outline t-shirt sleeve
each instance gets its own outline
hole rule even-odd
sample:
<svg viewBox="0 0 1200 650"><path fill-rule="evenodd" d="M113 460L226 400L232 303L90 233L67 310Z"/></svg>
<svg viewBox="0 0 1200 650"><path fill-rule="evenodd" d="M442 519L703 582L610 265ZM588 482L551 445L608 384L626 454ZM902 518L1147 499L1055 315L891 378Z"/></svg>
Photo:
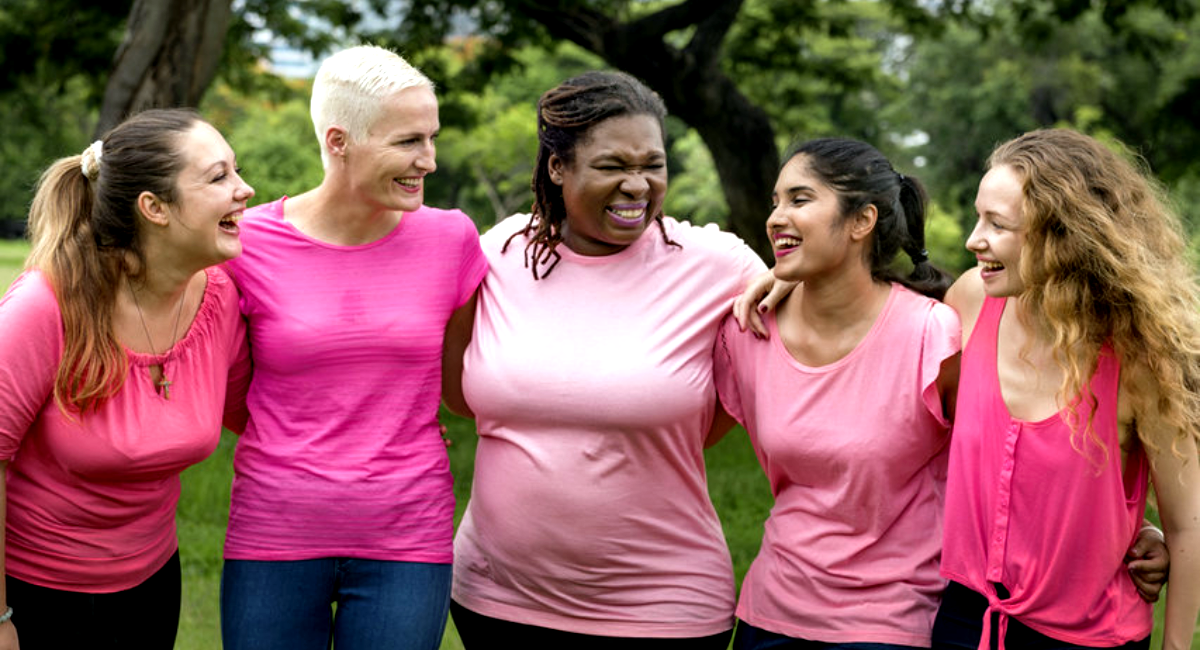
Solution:
<svg viewBox="0 0 1200 650"><path fill-rule="evenodd" d="M249 412L246 403L252 372L252 368L246 322L239 312L230 344L230 365L227 378L226 398L224 407L223 422L225 427L241 435L249 419Z"/></svg>
<svg viewBox="0 0 1200 650"><path fill-rule="evenodd" d="M927 409L944 424L949 424L942 410L942 404L936 385L942 363L961 351L961 326L959 318L954 309L940 302L934 302L926 320L922 345L921 370L922 397Z"/></svg>
<svg viewBox="0 0 1200 650"><path fill-rule="evenodd" d="M714 361L713 366L714 378L719 400L726 412L744 426L746 420L736 376L732 348L737 336L741 334L732 315L726 315L720 327L714 345L713 357Z"/></svg>
<svg viewBox="0 0 1200 650"><path fill-rule="evenodd" d="M37 272L26 272L19 277L0 301L0 383L0 459L9 460L14 456L23 438L48 400L52 399L54 382L61 359L63 344L63 335L61 314L53 292L43 276Z"/></svg>
<svg viewBox="0 0 1200 650"><path fill-rule="evenodd" d="M488 268L488 262L481 247L479 234L474 224L465 214L459 213L462 217L464 231L462 239L461 259L458 291L455 306L459 307L466 303L474 293L486 275Z"/></svg>

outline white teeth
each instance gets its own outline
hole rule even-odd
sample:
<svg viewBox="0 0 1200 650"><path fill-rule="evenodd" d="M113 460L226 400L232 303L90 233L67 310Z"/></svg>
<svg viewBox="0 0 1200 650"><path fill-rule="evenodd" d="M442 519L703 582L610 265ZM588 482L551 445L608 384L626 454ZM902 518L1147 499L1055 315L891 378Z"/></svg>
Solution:
<svg viewBox="0 0 1200 650"><path fill-rule="evenodd" d="M799 239L791 237L782 237L775 239L774 243L776 248L787 248L799 246L801 242Z"/></svg>
<svg viewBox="0 0 1200 650"><path fill-rule="evenodd" d="M409 187L418 187L420 183L420 179L414 178L399 178L401 179L396 179L399 184Z"/></svg>
<svg viewBox="0 0 1200 650"><path fill-rule="evenodd" d="M622 218L629 219L635 218L642 215L644 211L641 209L636 209L632 210L609 210L618 216Z"/></svg>

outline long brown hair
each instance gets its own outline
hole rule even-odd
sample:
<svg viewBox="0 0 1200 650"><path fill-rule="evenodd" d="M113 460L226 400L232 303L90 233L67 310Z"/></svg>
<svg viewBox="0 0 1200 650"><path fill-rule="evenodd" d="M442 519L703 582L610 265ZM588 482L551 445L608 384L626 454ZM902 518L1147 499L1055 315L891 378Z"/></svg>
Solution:
<svg viewBox="0 0 1200 650"><path fill-rule="evenodd" d="M176 179L183 164L178 145L181 136L201 120L195 112L181 108L145 111L116 126L84 154L58 159L42 174L30 210L28 227L32 248L24 267L41 271L52 286L62 315L64 331L64 352L55 378L54 397L60 408L81 413L100 404L122 388L128 369L128 359L113 331L115 296L122 276L138 277L144 272L144 257L140 245L136 201L144 190L169 203L176 199Z"/></svg>
<svg viewBox="0 0 1200 650"><path fill-rule="evenodd" d="M1064 404L1071 404L1095 370L1102 345L1111 344L1124 368L1153 383L1153 390L1127 383L1136 413L1155 412L1183 438L1200 436L1200 308L1195 272L1187 261L1181 221L1165 197L1165 191L1141 162L1120 144L1110 148L1092 138L1065 128L1033 131L999 146L989 158L989 168L1008 165L1021 177L1026 234L1019 272L1026 289L1019 298L1030 323L1047 335L1065 376L1059 393ZM1108 453L1090 426L1096 397L1087 395L1091 408L1087 420L1087 438ZM1151 450L1155 447L1142 430L1138 438Z"/></svg>

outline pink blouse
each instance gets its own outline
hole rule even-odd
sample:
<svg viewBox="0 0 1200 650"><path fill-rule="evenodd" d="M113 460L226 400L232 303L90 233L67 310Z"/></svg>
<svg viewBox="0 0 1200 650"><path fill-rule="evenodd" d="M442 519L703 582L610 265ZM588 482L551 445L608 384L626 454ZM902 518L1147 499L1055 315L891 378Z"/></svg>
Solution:
<svg viewBox="0 0 1200 650"><path fill-rule="evenodd" d="M1093 395L1099 404L1091 422L1108 453L1087 441L1080 442L1082 453L1071 446L1070 409L1035 423L1012 418L1001 394L996 358L998 329L1006 300L988 297L985 301L963 357L948 479L942 574L988 597L980 648L987 648L992 612L998 612L1001 640L1010 617L1047 636L1073 644L1091 646L1118 646L1151 634L1152 607L1139 598L1123 561L1142 521L1147 493L1148 463L1140 448L1130 454L1123 474L1117 427L1117 410L1120 362L1106 345L1085 393ZM1003 584L1011 596L1001 600L994 585ZM1078 406L1086 416L1088 404Z"/></svg>
<svg viewBox="0 0 1200 650"><path fill-rule="evenodd" d="M237 406L248 379L249 369L244 325L238 310L236 289L224 271L215 267L206 270L207 284L198 313L184 337L162 355L127 352L130 371L121 390L93 411L66 416L53 399L53 384L64 346L62 318L53 290L39 271L27 271L14 282L0 303L0 458L8 460L7 499L6 573L27 582L56 589L92 593L115 592L137 586L164 565L177 548L175 512L183 469L206 458L219 442L223 409L231 426L245 415ZM149 366L162 364L172 383L169 400L155 390Z"/></svg>

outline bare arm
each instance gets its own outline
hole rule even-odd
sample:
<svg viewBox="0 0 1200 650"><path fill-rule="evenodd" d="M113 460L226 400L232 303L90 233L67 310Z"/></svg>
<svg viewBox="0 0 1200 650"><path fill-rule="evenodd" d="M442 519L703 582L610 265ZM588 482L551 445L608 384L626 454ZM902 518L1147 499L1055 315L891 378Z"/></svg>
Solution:
<svg viewBox="0 0 1200 650"><path fill-rule="evenodd" d="M1200 613L1200 457L1194 436L1188 435L1182 438L1155 413L1138 415L1138 426L1157 449L1147 451L1151 461L1151 475L1170 559L1171 585L1166 596L1163 642L1163 650L1186 650L1191 649L1197 618ZM1154 382L1143 381L1137 384L1145 390L1153 390ZM1147 404L1156 404L1155 395L1147 395Z"/></svg>
<svg viewBox="0 0 1200 650"><path fill-rule="evenodd" d="M442 399L451 412L473 419L474 415L465 399L462 389L463 355L471 340L478 294L478 290L468 301L454 311L447 324L444 336L442 364Z"/></svg>
<svg viewBox="0 0 1200 650"><path fill-rule="evenodd" d="M3 571L5 564L5 536L2 532L6 530L6 506L7 500L6 491L7 461L0 461L0 614L6 612L8 607L6 588L6 580L2 579L7 573ZM17 631L12 621L0 623L0 650L19 650L19 645Z"/></svg>

